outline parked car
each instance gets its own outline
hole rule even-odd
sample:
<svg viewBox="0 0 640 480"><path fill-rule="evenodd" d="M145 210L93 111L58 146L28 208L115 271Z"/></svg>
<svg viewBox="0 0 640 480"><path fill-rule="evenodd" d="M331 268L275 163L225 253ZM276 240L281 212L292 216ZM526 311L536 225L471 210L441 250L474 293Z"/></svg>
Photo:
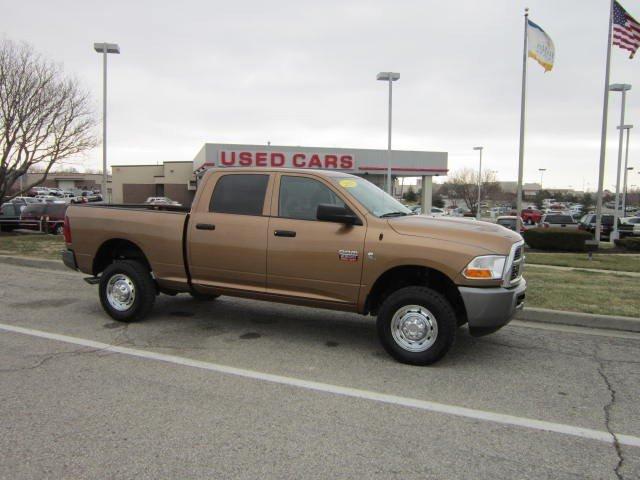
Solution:
<svg viewBox="0 0 640 480"><path fill-rule="evenodd" d="M434 216L441 216L446 215L446 214L445 210L437 207L432 207L431 210L431 215ZM422 213L422 208L423 207L414 205L408 208L416 215L421 215Z"/></svg>
<svg viewBox="0 0 640 480"><path fill-rule="evenodd" d="M619 233L620 238L631 236L640 236L640 217L628 217L624 218L620 218L618 227Z"/></svg>
<svg viewBox="0 0 640 480"><path fill-rule="evenodd" d="M166 197L148 197L144 203L146 204L155 205L167 205L182 206L179 202L171 200L170 198Z"/></svg>
<svg viewBox="0 0 640 480"><path fill-rule="evenodd" d="M55 203L41 203L28 205L21 211L20 224L20 228L38 229L42 229L46 232L62 235L63 231L65 215L68 205L62 202Z"/></svg>
<svg viewBox="0 0 640 480"><path fill-rule="evenodd" d="M25 206L28 204L33 203L37 203L37 201L35 198L26 196L22 196L20 197L15 197L9 201L11 202L9 203L13 203Z"/></svg>
<svg viewBox="0 0 640 480"><path fill-rule="evenodd" d="M531 225L539 223L543 215L541 211L536 209L527 208L527 209L522 210L521 215L522 221L527 224Z"/></svg>
<svg viewBox="0 0 640 480"><path fill-rule="evenodd" d="M8 202L0 205L0 231L11 231L17 228L19 228L19 224L21 211L25 206L21 204L12 202Z"/></svg>
<svg viewBox="0 0 640 480"><path fill-rule="evenodd" d="M601 238L608 240L613 229L613 224L614 216L610 214L602 215L601 222ZM596 214L592 213L583 216L578 225L579 229L595 234Z"/></svg>
<svg viewBox="0 0 640 480"><path fill-rule="evenodd" d="M578 224L572 216L568 214L559 214L556 213L552 214L544 214L540 221L540 226L543 228L547 228L552 227L557 228L578 229Z"/></svg>
<svg viewBox="0 0 640 480"><path fill-rule="evenodd" d="M501 216L496 219L496 224L497 224L514 231L520 233L524 231L524 227L522 219L515 215L513 216Z"/></svg>
<svg viewBox="0 0 640 480"><path fill-rule="evenodd" d="M100 302L105 310L115 320L129 322L141 319L151 312L157 293L177 294L182 292L211 299L223 294L377 315L377 332L385 349L399 361L419 365L434 363L444 356L452 345L457 327L467 322L472 335L490 334L505 325L524 302L526 283L522 277L524 256L522 236L494 224L441 217L418 216L364 178L339 172L298 169L223 168L206 171L191 210L174 206L141 206L99 205L69 206L65 223L64 264L98 278Z"/></svg>

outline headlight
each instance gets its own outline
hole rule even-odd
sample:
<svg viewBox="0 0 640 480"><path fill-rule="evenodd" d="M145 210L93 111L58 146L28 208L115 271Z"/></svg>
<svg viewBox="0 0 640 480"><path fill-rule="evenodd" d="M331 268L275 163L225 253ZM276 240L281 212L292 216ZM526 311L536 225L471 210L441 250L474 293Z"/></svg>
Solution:
<svg viewBox="0 0 640 480"><path fill-rule="evenodd" d="M485 256L479 256L473 259L462 272L463 276L468 279L490 279L497 280L502 278L504 268L506 260L506 256L492 255L487 255Z"/></svg>

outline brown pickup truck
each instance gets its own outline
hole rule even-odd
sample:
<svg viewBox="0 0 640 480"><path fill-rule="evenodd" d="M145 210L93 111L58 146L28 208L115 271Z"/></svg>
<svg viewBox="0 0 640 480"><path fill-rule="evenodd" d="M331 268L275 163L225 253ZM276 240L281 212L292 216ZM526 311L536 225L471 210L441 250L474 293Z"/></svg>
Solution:
<svg viewBox="0 0 640 480"><path fill-rule="evenodd" d="M472 335L490 334L509 322L515 311L523 305L526 283L522 276L524 256L522 236L500 226L468 219L418 216L365 179L343 173L294 169L223 168L206 172L190 210L168 206L97 205L72 206L66 211L64 264L91 275L87 282L99 284L100 301L108 314L116 320L127 322L141 319L150 312L157 294L189 293L197 299L214 299L221 294L377 315L377 329L384 348L399 361L420 365L431 364L444 356L454 341L457 328L467 322Z"/></svg>

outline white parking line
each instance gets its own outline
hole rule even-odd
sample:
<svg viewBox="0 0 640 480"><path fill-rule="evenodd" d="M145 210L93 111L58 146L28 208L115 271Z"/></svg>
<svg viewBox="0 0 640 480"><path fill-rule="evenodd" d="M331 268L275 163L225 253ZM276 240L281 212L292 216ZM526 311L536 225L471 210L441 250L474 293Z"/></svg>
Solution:
<svg viewBox="0 0 640 480"><path fill-rule="evenodd" d="M265 373L170 355L132 348L112 345L105 343L5 324L0 324L0 330L68 343L145 359L153 360L226 374L321 392L412 408L501 424L569 435L613 444L614 438L609 432L528 418L416 399L324 383ZM615 434L620 445L640 447L640 437L622 434Z"/></svg>

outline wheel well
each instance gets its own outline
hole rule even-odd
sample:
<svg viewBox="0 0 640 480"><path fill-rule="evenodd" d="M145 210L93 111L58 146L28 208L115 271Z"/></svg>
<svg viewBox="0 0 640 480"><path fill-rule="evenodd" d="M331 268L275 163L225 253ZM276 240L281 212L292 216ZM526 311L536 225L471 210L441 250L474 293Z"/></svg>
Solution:
<svg viewBox="0 0 640 480"><path fill-rule="evenodd" d="M106 269L106 267L118 259L138 260L146 266L149 271L151 271L151 267L146 257L141 249L131 241L122 239L112 239L103 243L98 250L93 261L93 274L97 275Z"/></svg>
<svg viewBox="0 0 640 480"><path fill-rule="evenodd" d="M367 298L366 307L367 312L373 315L377 315L378 309L387 297L394 292L404 287L418 285L428 287L444 295L454 308L458 321L458 326L467 322L466 310L461 296L457 287L449 277L440 271L431 268L420 266L399 266L388 270L376 280Z"/></svg>

